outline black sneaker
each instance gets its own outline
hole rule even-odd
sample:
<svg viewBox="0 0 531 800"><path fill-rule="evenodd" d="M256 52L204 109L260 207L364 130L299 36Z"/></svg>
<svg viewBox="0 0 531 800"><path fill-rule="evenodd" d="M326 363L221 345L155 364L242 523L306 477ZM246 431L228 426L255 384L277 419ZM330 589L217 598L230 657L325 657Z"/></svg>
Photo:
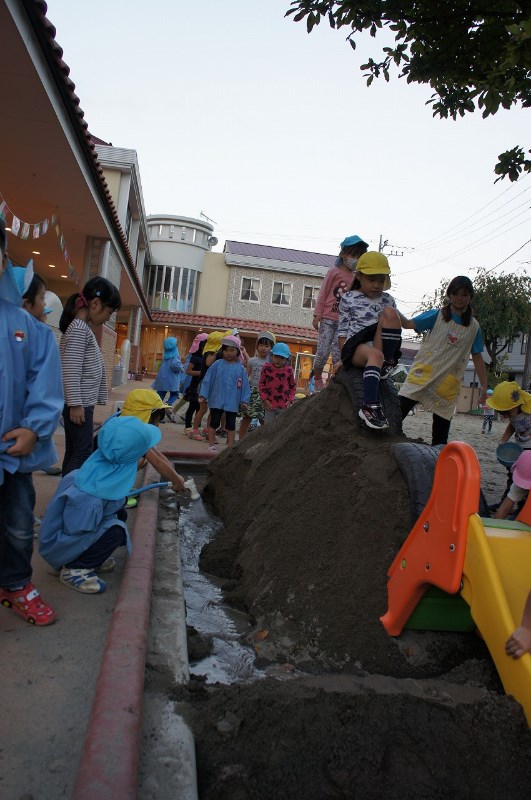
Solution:
<svg viewBox="0 0 531 800"><path fill-rule="evenodd" d="M393 359L385 359L382 365L381 370L381 378L382 380L387 378L395 367L397 362Z"/></svg>
<svg viewBox="0 0 531 800"><path fill-rule="evenodd" d="M384 414L380 403L374 404L363 404L359 411L359 416L369 428L381 430L388 428L389 424Z"/></svg>

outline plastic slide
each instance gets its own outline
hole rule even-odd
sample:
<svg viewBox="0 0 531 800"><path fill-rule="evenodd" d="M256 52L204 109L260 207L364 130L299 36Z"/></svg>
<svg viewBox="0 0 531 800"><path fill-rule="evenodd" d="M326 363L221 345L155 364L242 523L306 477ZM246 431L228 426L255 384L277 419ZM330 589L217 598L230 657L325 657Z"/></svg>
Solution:
<svg viewBox="0 0 531 800"><path fill-rule="evenodd" d="M531 493L516 522L480 518L476 512L480 487L480 469L476 454L470 444L453 442L444 447L437 462L433 487L429 501L388 571L388 610L381 620L389 635L399 635L428 587L435 586L450 594L460 593L469 606L474 623L487 645L506 691L522 705L528 721L531 726L531 653L514 660L505 654L505 641L519 624L531 583Z"/></svg>

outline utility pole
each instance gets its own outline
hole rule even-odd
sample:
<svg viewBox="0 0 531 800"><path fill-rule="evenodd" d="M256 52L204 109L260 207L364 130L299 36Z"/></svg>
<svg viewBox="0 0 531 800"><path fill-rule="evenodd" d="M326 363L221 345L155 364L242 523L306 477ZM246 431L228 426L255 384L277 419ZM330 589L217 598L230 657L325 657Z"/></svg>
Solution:
<svg viewBox="0 0 531 800"><path fill-rule="evenodd" d="M527 332L527 336L526 353L525 357L524 368L522 379L522 387L524 391L528 391L530 383L531 377L531 332Z"/></svg>
<svg viewBox="0 0 531 800"><path fill-rule="evenodd" d="M393 247L389 243L387 239L383 241L383 237L384 236L380 235L379 242L378 252L383 252L385 247ZM395 250L388 253L387 255L397 257L401 257L405 254L402 252L398 252L396 248Z"/></svg>

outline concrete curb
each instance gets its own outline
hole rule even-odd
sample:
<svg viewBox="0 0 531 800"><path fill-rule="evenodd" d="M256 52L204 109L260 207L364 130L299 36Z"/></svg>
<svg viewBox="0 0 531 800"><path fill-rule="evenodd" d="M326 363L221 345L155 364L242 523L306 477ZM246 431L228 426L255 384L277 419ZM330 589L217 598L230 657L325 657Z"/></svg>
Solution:
<svg viewBox="0 0 531 800"><path fill-rule="evenodd" d="M76 800L92 800L97 797L101 800L134 800L137 793L137 777L140 751L145 668L158 516L158 490L142 494L138 507L132 535L133 549L125 569L110 627L100 668L91 714L72 797ZM156 474L150 467L144 477L144 485L153 481ZM191 759L195 762L191 736Z"/></svg>

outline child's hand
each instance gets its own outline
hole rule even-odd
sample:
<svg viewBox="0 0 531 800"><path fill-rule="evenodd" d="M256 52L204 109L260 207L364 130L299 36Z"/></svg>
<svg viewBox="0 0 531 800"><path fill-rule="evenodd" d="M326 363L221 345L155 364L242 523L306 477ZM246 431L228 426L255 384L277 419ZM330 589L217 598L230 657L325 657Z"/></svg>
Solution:
<svg viewBox="0 0 531 800"><path fill-rule="evenodd" d="M507 655L512 656L513 659L517 659L526 653L531 653L531 631L521 625L510 636L505 645L505 650Z"/></svg>
<svg viewBox="0 0 531 800"><path fill-rule="evenodd" d="M178 475L177 476L172 483L172 484L171 488L177 493L182 493L184 490L184 480L182 476Z"/></svg>
<svg viewBox="0 0 531 800"><path fill-rule="evenodd" d="M248 404L246 403L240 403L240 408L245 411L248 410Z"/></svg>
<svg viewBox="0 0 531 800"><path fill-rule="evenodd" d="M321 318L317 316L314 316L312 321L312 325L316 331L317 330L319 329L319 324L321 320Z"/></svg>
<svg viewBox="0 0 531 800"><path fill-rule="evenodd" d="M201 396L198 399L200 404L206 405L207 404L207 400L205 397Z"/></svg>
<svg viewBox="0 0 531 800"><path fill-rule="evenodd" d="M15 441L6 451L7 455L18 456L24 456L29 454L32 452L37 441L37 435L31 430L27 428L16 428L4 434L2 441L6 442L14 439Z"/></svg>
<svg viewBox="0 0 531 800"><path fill-rule="evenodd" d="M80 425L84 424L85 420L85 412L83 406L71 406L69 410L70 421L76 425Z"/></svg>

